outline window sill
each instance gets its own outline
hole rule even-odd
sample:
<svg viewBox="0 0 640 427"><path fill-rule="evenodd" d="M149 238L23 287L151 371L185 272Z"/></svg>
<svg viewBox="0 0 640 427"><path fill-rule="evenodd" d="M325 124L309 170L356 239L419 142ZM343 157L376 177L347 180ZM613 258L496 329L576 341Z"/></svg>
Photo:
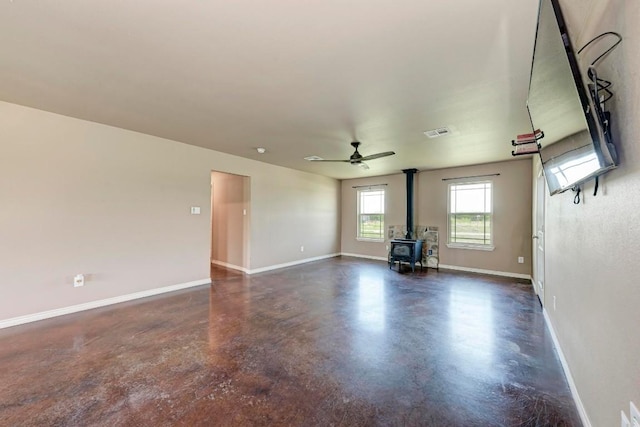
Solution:
<svg viewBox="0 0 640 427"><path fill-rule="evenodd" d="M491 245L476 245L468 244L452 243L448 243L445 245L449 248L454 249L476 250L483 251L493 251L495 250L495 246Z"/></svg>
<svg viewBox="0 0 640 427"><path fill-rule="evenodd" d="M357 237L356 239L357 241L370 242L375 242L382 243L386 240L382 239L366 238Z"/></svg>

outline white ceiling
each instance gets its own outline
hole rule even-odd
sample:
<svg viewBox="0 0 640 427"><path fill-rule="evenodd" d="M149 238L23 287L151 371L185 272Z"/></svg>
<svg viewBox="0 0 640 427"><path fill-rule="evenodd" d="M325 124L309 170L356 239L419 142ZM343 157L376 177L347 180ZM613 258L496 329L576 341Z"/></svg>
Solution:
<svg viewBox="0 0 640 427"><path fill-rule="evenodd" d="M0 2L0 99L45 110L154 135L262 161L342 179L396 173L404 168L431 169L512 159L510 140L531 130L525 106L531 64L538 0L404 0L388 1L200 0L66 1L14 0ZM326 158L347 158L353 151L350 141L360 139L362 155L393 150L397 155L368 162L369 171L343 163L312 163L302 159L313 154ZM452 127L454 134L430 140L421 132L443 126ZM259 155L254 148L266 147L266 154Z"/></svg>

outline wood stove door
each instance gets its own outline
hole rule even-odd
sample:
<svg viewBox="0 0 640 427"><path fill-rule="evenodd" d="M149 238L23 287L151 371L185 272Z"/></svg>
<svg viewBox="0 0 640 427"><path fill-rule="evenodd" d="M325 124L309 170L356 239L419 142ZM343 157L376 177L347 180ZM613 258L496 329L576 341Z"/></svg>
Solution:
<svg viewBox="0 0 640 427"><path fill-rule="evenodd" d="M408 261L412 258L411 254L412 250L412 246L404 244L393 244L392 247L392 256L397 259L400 259Z"/></svg>

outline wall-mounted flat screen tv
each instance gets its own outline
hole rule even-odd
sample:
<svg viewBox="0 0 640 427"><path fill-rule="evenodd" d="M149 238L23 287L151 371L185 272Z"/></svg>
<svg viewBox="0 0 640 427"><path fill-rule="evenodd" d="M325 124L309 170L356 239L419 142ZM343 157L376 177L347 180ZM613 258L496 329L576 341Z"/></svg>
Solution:
<svg viewBox="0 0 640 427"><path fill-rule="evenodd" d="M545 177L551 196L575 187L616 167L615 149L611 143L605 116L599 103L594 101L597 97L597 92L592 83L585 85L576 60L558 1L554 0L541 0L539 10L533 61L527 105L534 130L539 128L545 136L539 140L540 147L539 151Z"/></svg>

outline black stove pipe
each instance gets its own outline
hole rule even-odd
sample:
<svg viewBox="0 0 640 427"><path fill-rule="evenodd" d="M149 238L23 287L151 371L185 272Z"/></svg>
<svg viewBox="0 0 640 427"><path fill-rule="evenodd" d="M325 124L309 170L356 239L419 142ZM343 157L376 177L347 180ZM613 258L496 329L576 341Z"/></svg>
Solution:
<svg viewBox="0 0 640 427"><path fill-rule="evenodd" d="M401 171L406 174L406 197L407 203L406 218L407 232L405 238L410 240L412 237L413 225L414 197L413 182L414 174L419 171L416 169L405 169Z"/></svg>

